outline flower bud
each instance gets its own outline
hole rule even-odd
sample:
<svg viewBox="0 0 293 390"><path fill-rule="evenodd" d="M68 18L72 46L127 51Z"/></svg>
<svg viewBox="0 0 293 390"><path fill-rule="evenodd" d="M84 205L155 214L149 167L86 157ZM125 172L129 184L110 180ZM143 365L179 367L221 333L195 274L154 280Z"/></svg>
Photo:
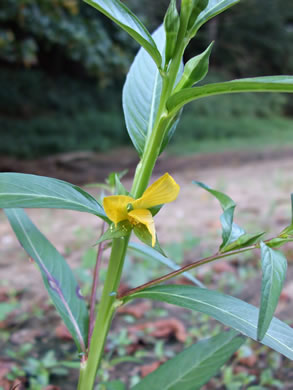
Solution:
<svg viewBox="0 0 293 390"><path fill-rule="evenodd" d="M181 79L177 85L175 89L176 92L184 88L192 87L196 83L202 80L206 75L208 71L209 65L209 59L210 55L214 42L212 42L206 50L201 54L194 57L188 61L185 65L183 74Z"/></svg>
<svg viewBox="0 0 293 390"><path fill-rule="evenodd" d="M179 30L180 24L180 20L178 12L176 6L176 0L171 0L170 4L166 13L164 20L164 26L166 35L165 56L165 61L167 65L173 56L176 43L177 39L177 35Z"/></svg>
<svg viewBox="0 0 293 390"><path fill-rule="evenodd" d="M189 18L187 31L188 30L190 30L193 26L197 19L199 15L207 6L209 2L209 0L194 0L192 1L193 3L192 10Z"/></svg>

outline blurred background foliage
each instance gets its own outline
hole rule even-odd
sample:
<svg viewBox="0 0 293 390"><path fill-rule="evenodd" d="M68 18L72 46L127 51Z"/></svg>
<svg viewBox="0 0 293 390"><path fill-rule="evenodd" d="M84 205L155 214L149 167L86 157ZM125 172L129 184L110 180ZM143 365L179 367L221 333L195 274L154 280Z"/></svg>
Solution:
<svg viewBox="0 0 293 390"><path fill-rule="evenodd" d="M137 49L135 42L92 8L78 0L2 0L0 4L0 153L27 158L74 150L88 150L103 151L113 146L130 143L123 121L121 105L121 90L128 68ZM186 59L204 50L212 39L216 41L211 60L211 73L205 81L227 80L231 78L279 74L293 74L293 0L244 0L238 5L209 22L200 31L186 53ZM257 134L268 136L268 123L275 130L286 132L292 129L293 104L290 95L263 95L259 94L207 99L189 105L176 136L183 144L192 139L246 138ZM169 0L129 0L124 2L141 17L151 31L162 21Z"/></svg>

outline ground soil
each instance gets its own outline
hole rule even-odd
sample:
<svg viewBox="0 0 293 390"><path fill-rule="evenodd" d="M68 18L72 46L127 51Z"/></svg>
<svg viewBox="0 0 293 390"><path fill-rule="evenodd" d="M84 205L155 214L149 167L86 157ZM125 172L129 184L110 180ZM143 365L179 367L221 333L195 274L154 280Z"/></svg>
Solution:
<svg viewBox="0 0 293 390"><path fill-rule="evenodd" d="M202 181L210 186L226 193L236 202L236 222L250 232L267 231L268 237L276 234L289 224L291 219L291 204L290 195L293 191L293 148L287 148L281 150L253 152L247 151L228 152L210 155L206 154L187 157L174 157L163 155L160 159L154 172L153 180L165 172L169 172L181 186L180 195L176 201L164 207L156 218L156 227L161 244L180 241L188 232L200 238L200 244L195 251L188 255L188 262L215 252L221 242L219 217L221 213L220 205L208 193L192 184L192 180ZM0 171L14 171L44 175L55 177L80 185L104 180L110 171L120 171L128 167L130 171L123 182L130 189L130 177L134 171L137 160L135 154L127 149L121 149L110 154L100 155L89 153L77 153L57 156L31 161L20 161L10 158L0 157ZM54 244L73 267L78 265L85 249L93 244L99 235L101 223L96 217L78 212L58 210L28 210L32 219ZM0 212L0 257L1 282L19 291L25 289L27 300L22 303L24 311L43 300L46 295L38 271L23 252L13 234L4 214ZM285 288L286 298L278 307L278 313L282 318L292 322L293 302L293 245L285 247L289 264L289 271ZM242 295L248 302L257 303L260 286L260 276L256 274L243 291ZM96 189L88 189L94 195L98 194Z"/></svg>

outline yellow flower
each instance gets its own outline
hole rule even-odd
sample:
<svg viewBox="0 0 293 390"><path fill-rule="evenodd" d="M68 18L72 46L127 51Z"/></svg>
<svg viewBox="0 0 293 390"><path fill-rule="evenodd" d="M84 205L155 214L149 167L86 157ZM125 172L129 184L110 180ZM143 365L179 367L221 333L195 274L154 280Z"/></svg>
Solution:
<svg viewBox="0 0 293 390"><path fill-rule="evenodd" d="M180 187L168 173L166 173L156 181L145 191L141 197L136 200L130 196L122 195L116 195L105 197L103 203L104 209L109 219L116 225L120 222L127 220L134 226L138 224L142 224L145 225L152 237L152 246L155 246L156 236L153 217L149 209L153 207L174 201L177 197L180 189Z"/></svg>

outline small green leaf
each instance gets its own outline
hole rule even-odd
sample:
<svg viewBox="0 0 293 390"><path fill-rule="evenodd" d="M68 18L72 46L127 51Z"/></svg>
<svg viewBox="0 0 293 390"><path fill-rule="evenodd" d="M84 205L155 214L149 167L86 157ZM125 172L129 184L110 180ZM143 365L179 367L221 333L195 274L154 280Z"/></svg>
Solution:
<svg viewBox="0 0 293 390"><path fill-rule="evenodd" d="M146 257L159 262L167 266L168 267L173 270L178 270L180 267L173 261L169 258L165 256L160 253L155 249L149 246L143 245L139 243L130 242L127 247L140 255L146 256ZM203 284L189 273L185 272L181 274L187 279L194 283L196 285L203 288L204 286Z"/></svg>
<svg viewBox="0 0 293 390"><path fill-rule="evenodd" d="M129 195L129 193L121 182L120 179L119 174L115 173L114 177L115 187L115 194L120 195Z"/></svg>
<svg viewBox="0 0 293 390"><path fill-rule="evenodd" d="M67 209L90 213L98 216L107 221L109 221L101 205L89 194L80 188L74 185L57 179L35 175L16 173L0 173L0 208L50 208Z"/></svg>
<svg viewBox="0 0 293 390"><path fill-rule="evenodd" d="M214 42L212 42L206 50L201 54L196 56L191 59L185 64L184 71L182 77L176 87L174 93L182 89L191 87L195 84L203 79L206 75L208 71L209 65L209 59Z"/></svg>
<svg viewBox="0 0 293 390"><path fill-rule="evenodd" d="M231 93L252 92L278 92L293 93L293 76L268 76L264 77L241 79L220 83L209 84L202 86L184 89L172 95L167 102L167 107L170 113L178 111L186 104L197 99L209 96Z"/></svg>
<svg viewBox="0 0 293 390"><path fill-rule="evenodd" d="M164 20L164 25L166 37L165 54L165 62L167 65L173 56L176 43L177 39L177 35L179 30L180 24L180 20L176 5L176 0L171 0L170 4L166 13Z"/></svg>
<svg viewBox="0 0 293 390"><path fill-rule="evenodd" d="M35 261L39 268L42 275L45 286L56 308L72 336L76 344L79 351L85 352L87 344L88 320L88 312L84 299L80 294L80 289L70 268L64 259L55 248L36 227L22 209L6 209L5 212L16 235L21 244L30 257Z"/></svg>
<svg viewBox="0 0 293 390"><path fill-rule="evenodd" d="M151 299L168 303L207 314L219 321L225 325L231 327L252 339L257 340L257 327L259 311L257 308L241 300L216 291L191 286L181 285L164 285L150 288L133 294L124 298L123 301L126 302L138 298L142 298ZM293 360L293 330L290 326L274 317L269 328L261 343L271 348L292 360Z"/></svg>
<svg viewBox="0 0 293 390"><path fill-rule="evenodd" d="M142 156L145 145L152 132L156 117L159 105L159 101L162 89L162 78L159 71L145 50L141 48L135 58L130 68L124 85L122 98L123 102L123 108L127 129L132 142L140 156ZM165 35L164 26L162 25L154 32L153 37L161 53L164 53L165 47ZM174 132L177 125L176 119L167 132L160 151L161 153ZM179 70L178 77L182 74L183 65Z"/></svg>
<svg viewBox="0 0 293 390"><path fill-rule="evenodd" d="M289 238L289 237L293 238L293 224L292 224L287 227L280 233L279 237L284 238Z"/></svg>
<svg viewBox="0 0 293 390"><path fill-rule="evenodd" d="M194 24L198 18L199 15L207 8L209 1L210 0L192 0L193 5L192 9L188 23L188 28L186 29L190 30L193 29Z"/></svg>
<svg viewBox="0 0 293 390"><path fill-rule="evenodd" d="M223 210L226 210L234 207L234 209L236 205L235 203L230 197L223 193L219 191L211 189L210 187L201 182L195 181L192 182L192 183L204 189L210 193L215 197L217 198L220 203Z"/></svg>
<svg viewBox="0 0 293 390"><path fill-rule="evenodd" d="M223 364L225 364L247 339L240 335L236 332L232 330L199 342L186 349L162 365L156 370L141 380L138 384L131 388L131 390L192 390L197 389L204 385L207 381L219 371Z"/></svg>
<svg viewBox="0 0 293 390"><path fill-rule="evenodd" d="M278 248L287 243L293 241L293 237L291 238L292 237L287 238L277 237L270 240L271 241L266 241L266 245L271 248Z"/></svg>
<svg viewBox="0 0 293 390"><path fill-rule="evenodd" d="M129 194L121 182L121 179L127 174L128 170L124 170L120 172L113 172L109 174L107 179L106 180L107 185L111 188L110 189L108 188L110 191L120 195L127 195Z"/></svg>
<svg viewBox="0 0 293 390"><path fill-rule="evenodd" d="M164 205L157 205L159 206L155 206L149 209L150 213L151 211L152 216L154 216L158 214L161 209Z"/></svg>
<svg viewBox="0 0 293 390"><path fill-rule="evenodd" d="M202 11L199 15L197 13L196 17L191 20L189 24L189 36L190 38L194 37L200 27L209 20L219 14L223 12L227 9L238 3L241 0L209 0L207 5Z"/></svg>
<svg viewBox="0 0 293 390"><path fill-rule="evenodd" d="M138 239L144 243L160 253L161 255L165 256L165 254L163 250L160 245L157 236L156 239L155 245L156 246L152 247L152 237L148 230L146 226L142 224L137 224L139 225L135 225L133 230Z"/></svg>
<svg viewBox="0 0 293 390"><path fill-rule="evenodd" d="M226 252L230 245L236 241L245 234L245 231L235 223L233 221L234 216L234 212L236 205L234 201L229 197L223 193L212 189L203 183L195 181L192 183L195 184L206 190L218 199L224 212L220 217L222 228L222 243L220 247L220 252Z"/></svg>
<svg viewBox="0 0 293 390"><path fill-rule="evenodd" d="M108 229L99 239L95 244L96 245L100 244L102 242L107 240L111 240L115 238L119 238L128 236L130 233L132 229L132 227L131 223L127 220L118 223L116 227L114 223L111 223Z"/></svg>
<svg viewBox="0 0 293 390"><path fill-rule="evenodd" d="M109 18L113 21L123 29L143 47L149 54L153 59L157 66L160 67L162 61L161 56L154 41L144 25L121 1L117 0L84 0L84 1L98 10Z"/></svg>
<svg viewBox="0 0 293 390"><path fill-rule="evenodd" d="M258 242L261 237L265 234L265 232L262 232L253 234L246 233L242 235L235 241L225 246L225 247L222 251L222 252L226 252L238 249L244 248L248 246L252 245Z"/></svg>
<svg viewBox="0 0 293 390"><path fill-rule="evenodd" d="M261 301L258 322L258 327L257 336L258 340L262 340L266 333L269 327L275 311L283 286L286 275L287 267L287 260L283 254L270 248L261 241L260 248L261 246L262 271Z"/></svg>

